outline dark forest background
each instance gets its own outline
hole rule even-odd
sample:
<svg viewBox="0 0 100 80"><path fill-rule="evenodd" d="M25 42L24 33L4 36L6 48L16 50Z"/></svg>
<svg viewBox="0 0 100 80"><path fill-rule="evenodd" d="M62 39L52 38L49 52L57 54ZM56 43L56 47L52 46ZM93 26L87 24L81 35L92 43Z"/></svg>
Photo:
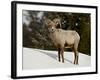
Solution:
<svg viewBox="0 0 100 80"><path fill-rule="evenodd" d="M61 20L62 29L67 30L76 30L79 34L81 38L80 41L78 49L79 52L89 55L91 55L90 49L91 45L90 43L91 41L90 32L91 34L91 25L90 21L91 17L89 16L92 16L88 13L79 13L63 12L51 12L41 11L37 11L23 10L23 14L22 15L23 19L22 23L23 21L23 47L34 48L42 49L51 50L56 50L56 49L53 44L49 37L48 36L48 32L43 22L43 17L46 17L52 20L52 19L56 18L60 18ZM71 49L66 49L69 51L71 51Z"/></svg>

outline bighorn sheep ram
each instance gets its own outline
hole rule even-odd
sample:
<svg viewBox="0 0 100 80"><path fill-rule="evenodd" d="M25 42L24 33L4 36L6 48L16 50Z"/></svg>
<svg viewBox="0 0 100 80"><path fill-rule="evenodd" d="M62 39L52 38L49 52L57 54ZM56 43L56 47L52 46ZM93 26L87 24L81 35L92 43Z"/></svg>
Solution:
<svg viewBox="0 0 100 80"><path fill-rule="evenodd" d="M64 62L64 48L72 48L72 49L74 52L74 56L75 56L74 60L74 64L78 64L78 55L79 57L78 50L78 45L80 40L80 36L79 35L76 31L72 30L68 30L58 29L56 27L58 23L56 22L58 21L54 21L57 19L52 20L45 18L44 21L47 28L50 34L50 37L54 44L58 50L58 57L59 63L61 61L60 56L62 59L63 64Z"/></svg>

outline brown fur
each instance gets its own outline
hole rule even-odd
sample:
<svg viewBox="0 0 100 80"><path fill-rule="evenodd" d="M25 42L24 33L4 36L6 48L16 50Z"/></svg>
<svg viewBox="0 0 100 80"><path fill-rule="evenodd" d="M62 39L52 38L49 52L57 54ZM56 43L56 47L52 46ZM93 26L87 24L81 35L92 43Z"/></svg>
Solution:
<svg viewBox="0 0 100 80"><path fill-rule="evenodd" d="M78 45L80 40L80 36L79 35L76 31L72 30L67 30L57 29L56 26L57 26L54 19L52 22L50 19L45 19L45 23L50 33L50 37L54 44L58 50L58 57L59 61L61 61L60 57L62 57L62 62L64 62L64 48L72 48L74 52L75 59L74 60L74 64L78 64Z"/></svg>

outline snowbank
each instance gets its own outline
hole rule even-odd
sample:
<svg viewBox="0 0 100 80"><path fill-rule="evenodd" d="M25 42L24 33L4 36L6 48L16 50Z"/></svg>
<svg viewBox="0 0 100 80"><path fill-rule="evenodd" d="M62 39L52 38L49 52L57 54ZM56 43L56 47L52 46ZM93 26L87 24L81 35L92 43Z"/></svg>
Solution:
<svg viewBox="0 0 100 80"><path fill-rule="evenodd" d="M24 47L23 50L23 69L42 69L57 68L62 68L66 67L64 68L73 67L86 67L91 65L91 56L85 55L86 54L79 53L79 65L74 65L73 63L74 59L74 55L73 52L64 52L65 63L62 63L58 61L58 56L57 51L50 51L37 49L27 48Z"/></svg>

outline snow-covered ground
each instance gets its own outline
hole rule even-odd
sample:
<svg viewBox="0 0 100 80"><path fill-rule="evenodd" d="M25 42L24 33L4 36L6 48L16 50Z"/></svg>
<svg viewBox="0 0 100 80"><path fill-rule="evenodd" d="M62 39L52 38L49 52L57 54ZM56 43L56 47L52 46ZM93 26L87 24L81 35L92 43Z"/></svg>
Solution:
<svg viewBox="0 0 100 80"><path fill-rule="evenodd" d="M91 56L86 55L81 53L79 53L79 65L74 65L73 63L74 59L74 55L73 52L64 52L64 56L65 62L63 63L58 61L58 56L57 51L50 51L37 49L29 48L25 48L24 46L23 51L23 69L44 69L57 68L61 68L76 67L86 67L91 65Z"/></svg>

